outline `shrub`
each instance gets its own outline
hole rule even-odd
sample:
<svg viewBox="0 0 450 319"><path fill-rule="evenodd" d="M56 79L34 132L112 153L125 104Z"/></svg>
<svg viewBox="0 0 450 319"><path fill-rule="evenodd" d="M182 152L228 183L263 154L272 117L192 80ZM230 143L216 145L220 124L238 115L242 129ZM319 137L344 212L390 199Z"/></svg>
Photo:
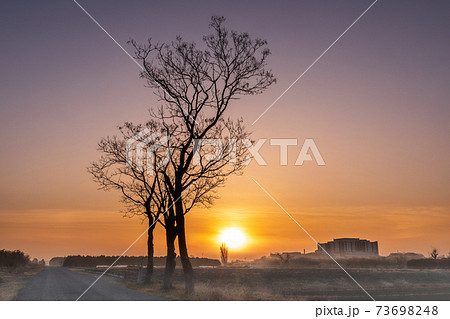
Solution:
<svg viewBox="0 0 450 319"><path fill-rule="evenodd" d="M30 260L28 255L25 255L25 253L19 250L11 251L4 250L0 250L0 267L16 268L27 265L28 264Z"/></svg>

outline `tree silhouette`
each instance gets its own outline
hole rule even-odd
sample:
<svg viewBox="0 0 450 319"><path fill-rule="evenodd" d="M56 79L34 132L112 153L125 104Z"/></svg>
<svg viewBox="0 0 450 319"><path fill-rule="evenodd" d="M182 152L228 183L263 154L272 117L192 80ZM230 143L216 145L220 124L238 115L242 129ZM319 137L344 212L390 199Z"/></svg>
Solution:
<svg viewBox="0 0 450 319"><path fill-rule="evenodd" d="M186 42L179 35L174 42L163 44L154 44L150 38L147 44L141 46L131 39L130 43L135 47L135 54L145 70L141 74L150 88L154 89L163 106L151 110L151 116L165 127L167 136L170 140L171 157L163 174L166 185L174 202L179 251L184 272L186 293L194 292L193 271L186 245L185 215L192 207L198 204L209 206L215 197L214 190L223 184L227 176L234 173L240 173L244 166L242 162L246 154L246 148L239 144L235 145L234 141L248 139L249 133L245 130L242 120L226 119L224 115L232 101L244 95L252 95L261 93L275 81L273 74L265 69L267 57L270 53L266 46L266 41L258 38L253 39L247 34L229 30L224 27L225 18L213 16L210 25L212 33L203 37L203 48L199 48L195 43ZM223 149L234 149L236 152L223 152L221 157L211 160L206 151L198 151L197 140L222 139L225 145ZM229 166L230 160L235 164Z"/></svg>
<svg viewBox="0 0 450 319"><path fill-rule="evenodd" d="M153 236L153 232L157 222L165 227L170 236L176 232L170 222L166 223L160 220L161 215L165 213L169 206L170 200L169 198L170 194L166 190L160 174L149 175L147 171L143 169L135 163L130 163L127 160L127 150L126 145L127 141L146 128L154 130L158 130L158 123L150 121L143 125L135 125L128 122L119 127L120 136L115 136L103 138L98 144L98 150L102 153L101 157L97 162L93 162L87 171L93 176L96 183L105 191L116 190L121 193L121 199L125 206L124 213L130 216L138 215L147 217L149 226L147 243L148 251L147 272L145 282L150 283L153 272L153 257L154 253ZM174 212L164 215L164 221L167 221ZM168 255L172 258L173 252L168 250ZM155 140L149 142L150 145L158 142ZM153 161L155 166L157 161Z"/></svg>
<svg viewBox="0 0 450 319"><path fill-rule="evenodd" d="M2 249L1 251L0 249L0 267L16 268L25 266L26 265L30 262L29 256L20 250L10 251Z"/></svg>
<svg viewBox="0 0 450 319"><path fill-rule="evenodd" d="M228 261L228 248L225 243L222 243L220 247L220 254L222 265L227 265Z"/></svg>
<svg viewBox="0 0 450 319"><path fill-rule="evenodd" d="M437 258L439 254L438 250L435 248L430 252L430 257L433 259L437 259Z"/></svg>

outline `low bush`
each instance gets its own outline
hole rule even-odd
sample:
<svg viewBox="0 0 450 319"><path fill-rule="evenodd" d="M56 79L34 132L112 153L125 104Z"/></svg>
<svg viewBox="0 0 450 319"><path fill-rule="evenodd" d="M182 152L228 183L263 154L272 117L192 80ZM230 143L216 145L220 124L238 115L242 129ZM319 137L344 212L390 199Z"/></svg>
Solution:
<svg viewBox="0 0 450 319"><path fill-rule="evenodd" d="M0 250L0 267L15 268L21 267L26 265L30 262L29 257L28 255L25 255L25 253L19 250L12 251L4 250Z"/></svg>

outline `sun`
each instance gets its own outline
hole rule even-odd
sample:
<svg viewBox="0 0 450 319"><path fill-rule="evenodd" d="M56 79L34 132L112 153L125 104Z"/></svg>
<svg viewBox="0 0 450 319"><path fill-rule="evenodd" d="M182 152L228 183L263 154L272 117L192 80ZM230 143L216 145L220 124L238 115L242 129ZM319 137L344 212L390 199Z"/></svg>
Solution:
<svg viewBox="0 0 450 319"><path fill-rule="evenodd" d="M242 246L246 243L247 239L244 232L238 228L228 228L223 230L220 236L220 241L221 243L225 243L229 248L238 248Z"/></svg>

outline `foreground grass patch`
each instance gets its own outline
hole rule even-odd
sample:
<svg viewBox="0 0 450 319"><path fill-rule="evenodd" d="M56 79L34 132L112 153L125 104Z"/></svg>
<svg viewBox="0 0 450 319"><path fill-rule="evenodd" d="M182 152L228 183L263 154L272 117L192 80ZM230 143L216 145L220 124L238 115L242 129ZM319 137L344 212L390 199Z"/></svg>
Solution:
<svg viewBox="0 0 450 319"><path fill-rule="evenodd" d="M10 269L4 268L0 269L0 301L4 301L13 300L21 288L23 288L30 279L34 275L42 270L44 268L41 266L36 266L28 266L18 269Z"/></svg>

